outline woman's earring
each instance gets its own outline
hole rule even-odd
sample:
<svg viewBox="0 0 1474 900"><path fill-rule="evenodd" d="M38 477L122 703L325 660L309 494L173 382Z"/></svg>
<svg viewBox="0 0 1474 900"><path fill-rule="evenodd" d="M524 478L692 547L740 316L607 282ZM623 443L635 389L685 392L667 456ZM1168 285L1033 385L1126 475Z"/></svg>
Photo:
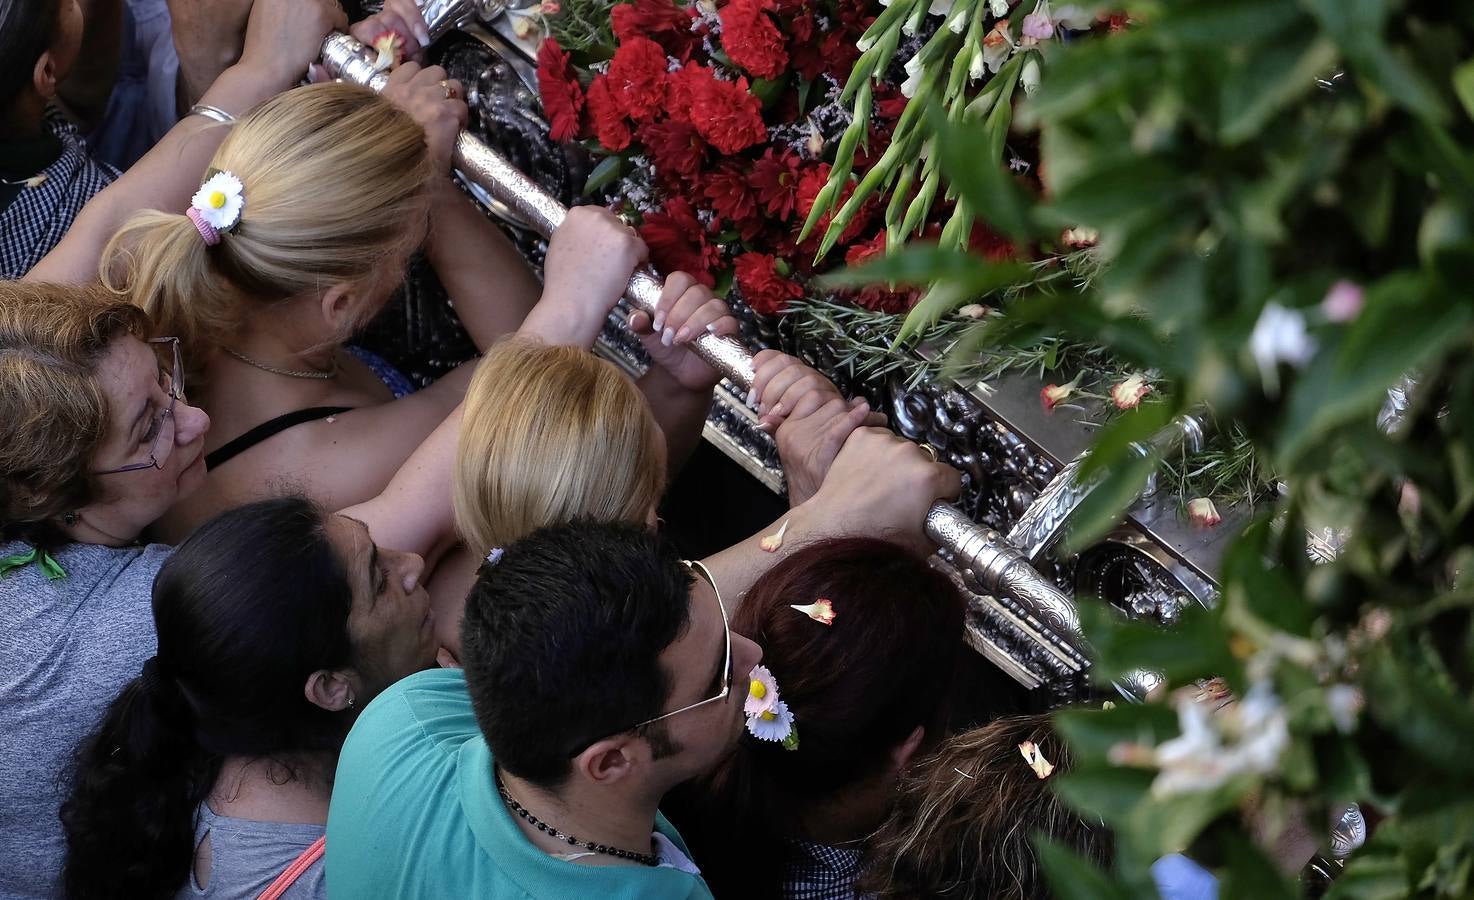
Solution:
<svg viewBox="0 0 1474 900"><path fill-rule="evenodd" d="M347 697L347 705L351 710L354 706L354 700L352 696Z"/></svg>
<svg viewBox="0 0 1474 900"><path fill-rule="evenodd" d="M80 513L73 511L64 514L63 519L64 524L69 527L75 526L80 520Z"/></svg>

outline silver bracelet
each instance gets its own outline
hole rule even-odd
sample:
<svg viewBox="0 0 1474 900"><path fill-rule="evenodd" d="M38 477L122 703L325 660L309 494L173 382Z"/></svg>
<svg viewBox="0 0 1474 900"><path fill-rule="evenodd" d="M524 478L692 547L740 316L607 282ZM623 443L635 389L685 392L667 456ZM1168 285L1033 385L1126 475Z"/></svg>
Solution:
<svg viewBox="0 0 1474 900"><path fill-rule="evenodd" d="M204 104L197 104L191 107L187 115L198 115L222 124L233 125L237 122L236 117L217 107Z"/></svg>

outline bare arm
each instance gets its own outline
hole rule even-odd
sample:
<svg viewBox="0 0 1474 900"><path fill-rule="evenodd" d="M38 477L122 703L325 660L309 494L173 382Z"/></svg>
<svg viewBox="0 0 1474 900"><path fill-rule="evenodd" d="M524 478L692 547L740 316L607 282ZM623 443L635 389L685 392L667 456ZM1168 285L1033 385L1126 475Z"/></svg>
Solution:
<svg viewBox="0 0 1474 900"><path fill-rule="evenodd" d="M252 0L168 0L175 49L179 59L178 90L178 109L182 113L201 100L226 69L234 65L242 56L243 40L252 6Z"/></svg>
<svg viewBox="0 0 1474 900"><path fill-rule="evenodd" d="M955 497L960 489L960 475L954 468L933 461L914 444L881 428L861 427L852 431L827 473L818 492L770 528L704 560L724 594L734 597L733 607L760 576L785 556L811 541L842 535L865 535L894 541L926 555L935 550L921 530L927 510L938 499ZM770 537L770 551L762 548L763 537ZM781 539L775 538L786 521L787 527Z"/></svg>
<svg viewBox="0 0 1474 900"><path fill-rule="evenodd" d="M341 511L367 524L376 543L389 548L414 552L422 556L430 568L456 542L451 499L451 478L463 409L458 406L404 463L379 496Z"/></svg>
<svg viewBox="0 0 1474 900"><path fill-rule="evenodd" d="M540 296L543 287L509 239L447 178L438 178L432 192L432 224L426 247L426 255L450 298L458 316L478 348L484 351L503 335L517 331Z"/></svg>
<svg viewBox="0 0 1474 900"><path fill-rule="evenodd" d="M28 280L77 283L96 279L102 249L128 216L143 208L182 211L198 186L206 166L228 131L226 127L199 117L189 117L177 124L165 137L123 176L88 202L62 241L25 276ZM347 27L343 14L334 0L256 0L248 30L246 50L240 63L224 71L206 93L203 101L238 116L291 85L318 54L322 38L333 28Z"/></svg>

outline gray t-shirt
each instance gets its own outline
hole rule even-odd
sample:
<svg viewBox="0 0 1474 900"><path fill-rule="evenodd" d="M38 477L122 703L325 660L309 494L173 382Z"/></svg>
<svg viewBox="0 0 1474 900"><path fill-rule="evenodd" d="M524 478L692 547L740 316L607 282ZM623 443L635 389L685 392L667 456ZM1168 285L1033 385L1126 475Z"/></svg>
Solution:
<svg viewBox="0 0 1474 900"><path fill-rule="evenodd" d="M189 881L175 896L175 900L255 900L326 831L323 825L275 823L220 816L201 803L196 821L195 847L209 834L211 843L211 873L207 887L199 888L192 871ZM283 900L326 900L327 894L322 859L320 855L282 895Z"/></svg>
<svg viewBox="0 0 1474 900"><path fill-rule="evenodd" d="M13 900L56 897L65 846L58 812L77 745L96 727L105 709L157 648L150 598L154 577L172 548L160 545L119 549L72 543L54 554L68 577L49 582L36 562L0 575L0 899ZM0 545L0 558L29 550L28 544L13 542Z"/></svg>

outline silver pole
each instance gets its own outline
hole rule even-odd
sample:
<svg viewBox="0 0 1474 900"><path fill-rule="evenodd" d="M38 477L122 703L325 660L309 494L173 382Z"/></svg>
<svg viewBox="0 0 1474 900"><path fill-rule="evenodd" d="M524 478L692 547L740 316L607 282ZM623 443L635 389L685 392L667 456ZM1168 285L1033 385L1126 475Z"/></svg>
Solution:
<svg viewBox="0 0 1474 900"><path fill-rule="evenodd" d="M959 567L968 570L986 590L1012 597L1061 639L1087 658L1074 602L1056 586L1033 569L1026 557L996 532L978 525L953 505L939 502L929 510L924 531L937 545L953 554ZM454 166L469 180L525 218L544 236L549 238L568 212L558 200L469 132L461 132L455 145ZM321 61L334 76L381 91L387 79L366 56L363 45L348 35L334 32L324 42ZM693 341L695 352L743 390L751 388L753 355L736 339L706 334ZM634 307L653 314L663 283L657 273L647 267L633 274L625 296Z"/></svg>

